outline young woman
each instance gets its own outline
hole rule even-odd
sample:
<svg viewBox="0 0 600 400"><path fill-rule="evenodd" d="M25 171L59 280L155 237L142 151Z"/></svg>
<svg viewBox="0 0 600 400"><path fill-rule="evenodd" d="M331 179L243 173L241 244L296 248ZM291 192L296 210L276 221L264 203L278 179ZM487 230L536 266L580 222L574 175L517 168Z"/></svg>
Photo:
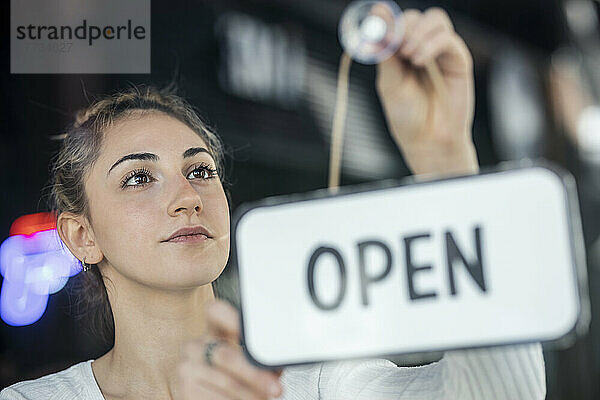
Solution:
<svg viewBox="0 0 600 400"><path fill-rule="evenodd" d="M415 368L398 367L386 360L348 361L294 367L275 372L258 369L247 361L239 345L238 311L223 301L215 301L211 283L221 274L229 256L229 207L222 181L221 145L216 135L206 128L186 101L151 88L133 89L96 102L80 114L66 134L65 142L54 165L53 194L58 214L57 229L62 240L84 266L83 277L90 282L88 295L99 297L105 314L98 314L114 336L114 345L103 357L83 362L61 372L11 386L1 392L0 399L110 400L115 399L264 399L274 397L290 399L544 399L545 377L541 347L536 344L501 348L447 352L441 361ZM478 167L471 136L474 102L472 58L444 11L432 8L423 13L409 9L405 14L406 37L397 54L378 66L377 87L391 132L412 171L418 174L475 173ZM438 63L448 92L440 98L424 78L423 66L434 59Z"/></svg>

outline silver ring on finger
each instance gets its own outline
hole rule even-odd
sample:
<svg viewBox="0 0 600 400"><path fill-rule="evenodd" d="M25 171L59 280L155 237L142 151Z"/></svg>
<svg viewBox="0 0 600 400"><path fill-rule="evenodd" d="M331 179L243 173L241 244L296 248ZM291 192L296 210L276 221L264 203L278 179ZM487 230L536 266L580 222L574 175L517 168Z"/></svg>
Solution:
<svg viewBox="0 0 600 400"><path fill-rule="evenodd" d="M222 343L222 340L215 340L208 342L205 347L204 357L205 361L208 366L214 366L213 361L213 354L217 346Z"/></svg>

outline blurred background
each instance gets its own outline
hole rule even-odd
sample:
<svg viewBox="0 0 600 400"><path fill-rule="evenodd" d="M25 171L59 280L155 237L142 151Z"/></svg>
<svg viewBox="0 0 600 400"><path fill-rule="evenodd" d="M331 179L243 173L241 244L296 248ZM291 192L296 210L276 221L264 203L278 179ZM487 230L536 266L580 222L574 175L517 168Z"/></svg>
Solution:
<svg viewBox="0 0 600 400"><path fill-rule="evenodd" d="M49 175L49 163L59 146L57 138L79 108L86 106L94 97L134 83L164 84L176 79L184 95L219 133L228 148L227 169L232 188L232 210L243 203L272 195L300 192L326 187L330 131L334 106L337 68L341 51L337 36L337 24L348 0L227 0L151 2L151 74L10 74L10 3L2 2L2 61L0 123L0 243L9 237L11 225L21 216L47 211L45 196ZM445 8L475 57L476 109L473 135L481 166L492 166L502 161L544 157L561 165L576 175L584 230L592 310L591 331L566 350L545 349L548 399L600 399L600 329L596 321L600 314L600 118L600 64L599 1L586 0L506 0L498 3L475 0L442 0L438 1L397 1L402 9L437 6ZM60 370L75 363L102 355L109 348L95 337L82 333L84 321L77 318L71 288L74 277L58 292L50 295L44 314L34 323L19 327L0 320L0 387ZM343 159L343 185L410 175L388 133L374 88L375 68L353 63ZM229 265L217 284L220 294L235 303L235 267ZM409 363L427 362L434 355L413 356Z"/></svg>

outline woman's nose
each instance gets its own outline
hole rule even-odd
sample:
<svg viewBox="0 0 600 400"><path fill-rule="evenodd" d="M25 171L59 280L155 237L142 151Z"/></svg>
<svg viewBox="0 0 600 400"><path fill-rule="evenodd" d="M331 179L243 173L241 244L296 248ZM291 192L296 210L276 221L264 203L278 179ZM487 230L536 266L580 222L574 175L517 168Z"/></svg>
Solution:
<svg viewBox="0 0 600 400"><path fill-rule="evenodd" d="M178 180L177 185L174 191L175 195L174 195L168 208L168 214L171 216L176 216L182 213L190 215L195 212L199 214L203 207L201 197L199 194L185 177L180 177Z"/></svg>

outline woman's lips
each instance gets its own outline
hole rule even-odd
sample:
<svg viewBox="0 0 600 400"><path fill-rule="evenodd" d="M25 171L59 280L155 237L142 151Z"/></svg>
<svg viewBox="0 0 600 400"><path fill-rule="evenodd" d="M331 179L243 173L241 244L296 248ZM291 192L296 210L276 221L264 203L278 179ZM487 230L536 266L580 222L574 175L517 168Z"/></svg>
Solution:
<svg viewBox="0 0 600 400"><path fill-rule="evenodd" d="M191 235L186 235L178 236L167 241L167 242L176 243L196 243L205 241L209 239L206 235L202 234L193 234Z"/></svg>
<svg viewBox="0 0 600 400"><path fill-rule="evenodd" d="M163 240L163 242L197 242L203 240L210 239L213 237L211 233L208 229L201 225L194 226L184 227L177 230L170 235L168 239ZM189 237L182 239L177 239L181 237Z"/></svg>

